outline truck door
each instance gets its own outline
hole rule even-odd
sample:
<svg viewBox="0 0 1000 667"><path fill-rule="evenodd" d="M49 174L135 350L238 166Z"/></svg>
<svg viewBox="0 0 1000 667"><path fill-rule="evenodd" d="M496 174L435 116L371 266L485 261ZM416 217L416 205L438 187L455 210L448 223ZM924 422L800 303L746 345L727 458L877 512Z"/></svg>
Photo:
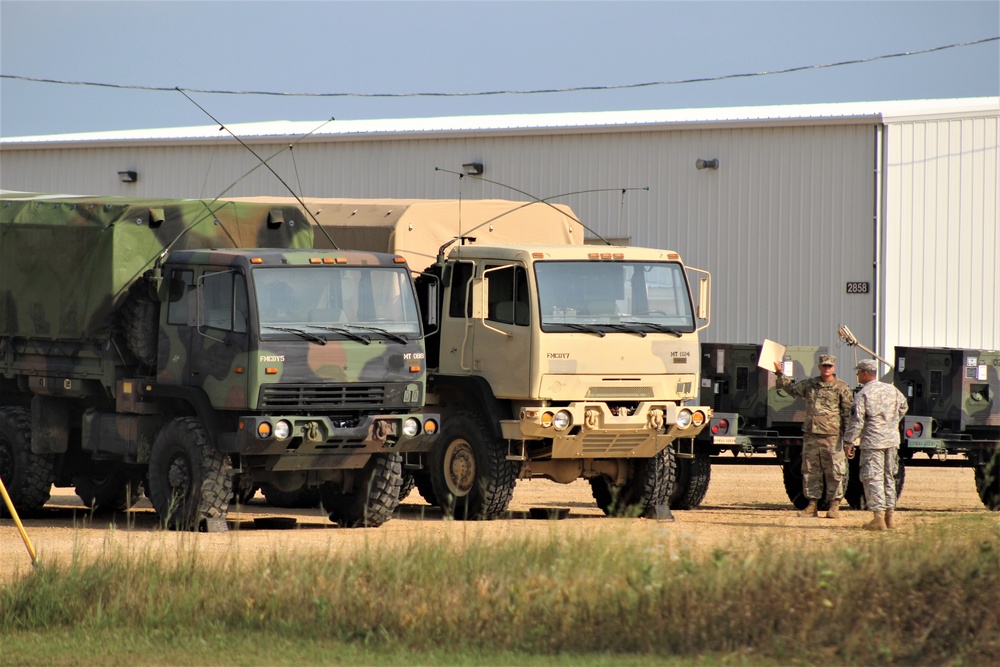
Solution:
<svg viewBox="0 0 1000 667"><path fill-rule="evenodd" d="M488 379L496 397L525 398L530 384L531 334L532 309L526 269L521 264L493 265L486 264L481 274L484 280L479 287L485 291L482 295L482 312L478 318L474 318L473 331L472 372Z"/></svg>
<svg viewBox="0 0 1000 667"><path fill-rule="evenodd" d="M249 306L246 279L242 272L230 269L218 270L206 269L200 276L196 292L198 296L196 325L191 333L191 358L187 380L191 385L202 387L215 408L242 408L248 405L247 391L248 373Z"/></svg>

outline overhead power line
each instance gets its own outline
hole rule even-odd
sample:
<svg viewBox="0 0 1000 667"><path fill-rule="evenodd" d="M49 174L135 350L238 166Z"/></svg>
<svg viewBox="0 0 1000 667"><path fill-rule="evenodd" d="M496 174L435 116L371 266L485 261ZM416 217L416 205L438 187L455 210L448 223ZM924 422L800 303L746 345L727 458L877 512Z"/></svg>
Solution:
<svg viewBox="0 0 1000 667"><path fill-rule="evenodd" d="M252 95L294 97L328 97L388 98L433 97L464 97L543 94L617 90L698 83L757 77L839 67L932 53L950 49L972 46L1000 40L1000 35L979 40L951 44L919 50L896 53L824 64L807 65L774 70L684 79L613 85L578 86L572 87L522 90L502 90L467 92L362 93L356 92L299 92L245 91L189 88L176 86L166 87L115 84L100 82L74 81L1 74L0 78L43 83L165 92L183 91L193 93L235 95Z"/></svg>

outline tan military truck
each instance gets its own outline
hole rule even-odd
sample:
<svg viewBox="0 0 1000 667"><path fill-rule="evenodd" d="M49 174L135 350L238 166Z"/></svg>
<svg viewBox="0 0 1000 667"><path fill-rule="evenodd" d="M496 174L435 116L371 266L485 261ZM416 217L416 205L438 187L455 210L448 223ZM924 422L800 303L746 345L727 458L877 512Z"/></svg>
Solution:
<svg viewBox="0 0 1000 667"><path fill-rule="evenodd" d="M405 457L404 465L424 497L459 518L494 518L506 512L517 478L545 478L562 483L588 478L598 505L608 514L665 512L675 473L672 443L676 438L693 438L713 414L709 407L684 405L698 396L700 361L698 332L708 324L709 274L685 266L677 252L647 248L583 245L584 229L568 207L501 200L341 200L308 198L303 201L332 239L346 248L397 253L435 278L417 280L426 323L439 329L428 341L428 409L441 413L443 431L430 451ZM697 272L698 309L691 301L691 272ZM315 236L320 247L327 242L324 234Z"/></svg>

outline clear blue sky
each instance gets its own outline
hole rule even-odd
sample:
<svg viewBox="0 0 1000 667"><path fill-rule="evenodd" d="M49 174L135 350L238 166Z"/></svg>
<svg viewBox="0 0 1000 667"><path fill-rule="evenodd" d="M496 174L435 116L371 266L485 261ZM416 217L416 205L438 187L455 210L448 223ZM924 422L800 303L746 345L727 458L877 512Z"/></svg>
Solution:
<svg viewBox="0 0 1000 667"><path fill-rule="evenodd" d="M999 1L777 2L626 2L333 1L273 2L63 2L0 0L0 75L138 86L310 93L440 93L612 86L759 72L869 58L1000 36ZM986 96L1000 95L1000 41L834 68L708 82L598 91L476 97L322 98L194 94L196 100L224 123L272 120L362 119L572 111L649 109ZM212 120L179 93L107 89L1 78L0 83L0 137L212 124Z"/></svg>

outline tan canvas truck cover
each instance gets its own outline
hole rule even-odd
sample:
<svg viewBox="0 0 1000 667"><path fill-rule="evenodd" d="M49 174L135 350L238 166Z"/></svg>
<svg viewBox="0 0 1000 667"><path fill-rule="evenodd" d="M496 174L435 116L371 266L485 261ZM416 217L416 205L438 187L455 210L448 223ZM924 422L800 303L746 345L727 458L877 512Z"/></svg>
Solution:
<svg viewBox="0 0 1000 667"><path fill-rule="evenodd" d="M475 237L474 245L492 246L522 244L583 244L585 231L567 205L501 200L336 199L332 198L303 198L302 202L339 247L345 249L395 253L404 257L411 269L422 270L435 262L440 248L446 242L459 236ZM298 204L294 198L254 197L232 199L232 201L263 202L285 206ZM315 235L316 248L330 248L329 241L322 231L316 230Z"/></svg>
<svg viewBox="0 0 1000 667"><path fill-rule="evenodd" d="M314 232L297 203L266 205L258 203L201 200L149 199L0 192L0 335L47 339L69 339L90 338L104 333L109 324L108 316L123 299L128 288L166 250L248 247L311 248Z"/></svg>

